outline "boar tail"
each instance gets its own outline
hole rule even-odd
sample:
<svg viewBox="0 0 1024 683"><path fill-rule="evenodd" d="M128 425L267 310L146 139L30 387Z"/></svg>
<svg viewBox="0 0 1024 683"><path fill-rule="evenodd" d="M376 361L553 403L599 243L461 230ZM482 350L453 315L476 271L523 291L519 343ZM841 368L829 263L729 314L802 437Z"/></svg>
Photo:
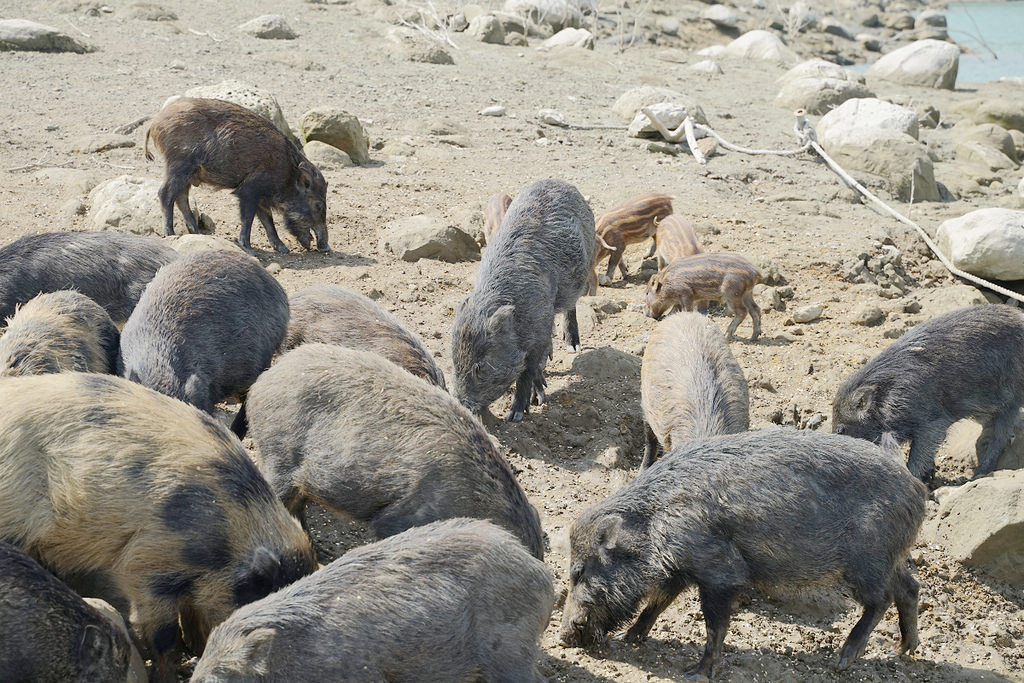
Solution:
<svg viewBox="0 0 1024 683"><path fill-rule="evenodd" d="M605 248L611 251L617 251L617 248L608 244L601 235L596 235L597 239L601 244Z"/></svg>
<svg viewBox="0 0 1024 683"><path fill-rule="evenodd" d="M239 411L233 421L230 428L231 430L240 440L244 438L248 429L248 421L246 413L246 406L243 400Z"/></svg>
<svg viewBox="0 0 1024 683"><path fill-rule="evenodd" d="M154 155L150 152L149 147L151 128L147 128L145 135L144 150L145 154L145 158L150 161L154 160Z"/></svg>

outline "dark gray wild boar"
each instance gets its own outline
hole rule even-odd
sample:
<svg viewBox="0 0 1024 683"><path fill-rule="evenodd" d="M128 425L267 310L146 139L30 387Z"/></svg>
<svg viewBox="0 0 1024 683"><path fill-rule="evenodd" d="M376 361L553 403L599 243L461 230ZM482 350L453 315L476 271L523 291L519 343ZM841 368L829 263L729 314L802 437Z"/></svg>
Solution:
<svg viewBox="0 0 1024 683"><path fill-rule="evenodd" d="M267 368L285 336L289 319L288 298L283 288L256 260L239 252L205 251L184 256L158 272L122 331L118 374L211 413L215 403L245 390Z"/></svg>
<svg viewBox="0 0 1024 683"><path fill-rule="evenodd" d="M109 232L90 233L51 233L23 237L0 249L0 320L14 315L16 308L39 294L64 290L74 290L92 299L105 309L117 326L123 325L135 307L145 288L160 267L178 258L177 252L157 238Z"/></svg>
<svg viewBox="0 0 1024 683"><path fill-rule="evenodd" d="M21 306L7 322L7 326L0 339L0 376L28 375L69 371L111 373L115 371L118 351L119 332L107 312L90 298L72 290L41 294Z"/></svg>
<svg viewBox="0 0 1024 683"><path fill-rule="evenodd" d="M577 298L586 292L592 268L596 236L592 211L577 189L564 181L549 178L529 185L512 203L499 230L484 252L473 292L458 306L452 330L452 347L454 394L473 413L481 413L515 381L515 396L507 420L520 421L532 397L540 404L544 399L544 366L552 348L551 333L555 313L564 312L565 341L572 352L581 350L575 306Z"/></svg>
<svg viewBox="0 0 1024 683"><path fill-rule="evenodd" d="M537 671L538 640L548 624L554 600L552 581L545 564L530 556L508 532L482 520L453 519L422 526L373 544L357 548L314 573L264 599L241 608L215 629L193 675L192 683L223 683L259 680L350 681L442 681L541 682L547 680Z"/></svg>
<svg viewBox="0 0 1024 683"><path fill-rule="evenodd" d="M644 412L646 444L641 470L653 464L660 443L667 453L685 442L718 435L743 432L749 430L749 402L747 385L741 368L733 356L721 331L705 316L690 311L670 315L657 325L645 349L641 371L641 405Z"/></svg>
<svg viewBox="0 0 1024 683"><path fill-rule="evenodd" d="M260 598L310 572L316 567L308 537L275 497L237 439L214 419L190 406L112 375L62 373L2 379L0 392L0 535L61 576L103 572L130 605L132 623L154 664L152 681L176 681L175 670L180 654L179 615L186 640L199 653L211 629L239 606ZM152 429L153 419L160 419L160 429Z"/></svg>
<svg viewBox="0 0 1024 683"><path fill-rule="evenodd" d="M904 468L897 455L862 440L829 434L773 429L710 438L680 445L609 498L587 508L571 528L571 577L561 628L562 643L584 647L636 619L623 637L642 642L659 616L686 587L696 584L707 630L706 650L692 674L711 676L718 662L737 593L749 586L798 588L805 585L844 582L865 610L841 649L838 667L845 670L864 650L869 634L895 600L901 638L898 653L912 653L918 645L917 621L918 587L905 561L924 516L926 488Z"/></svg>
<svg viewBox="0 0 1024 683"><path fill-rule="evenodd" d="M257 464L284 505L302 520L305 503L312 500L338 513L367 522L377 538L393 535L413 526L451 517L487 518L513 532L538 559L544 556L539 516L520 487L510 467L479 422L450 395L376 354L332 345L306 344L286 353L251 387L246 405L251 435L258 448Z"/></svg>
<svg viewBox="0 0 1024 683"><path fill-rule="evenodd" d="M1024 312L1004 305L981 305L961 309L916 325L847 379L840 388L833 403L833 431L877 442L888 432L899 442L911 441L908 468L926 483L934 476L934 455L951 425L962 418L991 419L992 430L989 444L980 459L974 477L991 473L1010 438L1024 400Z"/></svg>
<svg viewBox="0 0 1024 683"><path fill-rule="evenodd" d="M727 252L706 252L675 260L650 278L647 286L645 314L656 320L675 310L693 311L700 302L722 302L728 305L734 316L727 330L726 338L731 340L737 328L749 312L753 326L752 341L760 336L760 310L753 298L752 288L762 280L762 275L758 269L741 255Z"/></svg>
<svg viewBox="0 0 1024 683"><path fill-rule="evenodd" d="M115 621L92 606L17 547L0 541L0 630L0 678L12 681L34 681L40 683L142 683L145 679L145 667L119 617Z"/></svg>
<svg viewBox="0 0 1024 683"><path fill-rule="evenodd" d="M216 99L180 98L168 104L154 117L145 137L145 158L154 159L149 150L150 138L165 161L165 181L158 193L164 215L166 236L174 235L173 212L176 203L184 218L189 232L198 232L197 220L189 206L189 190L192 185L208 184L220 189L229 189L238 198L241 218L240 245L251 253L250 236L253 219L259 218L273 247L282 254L289 251L276 232L271 211L283 212L286 230L294 236L304 248L311 249L311 231L316 235L318 251L330 252L326 220L326 182L320 171L303 154L294 141L288 138L267 119L236 104Z"/></svg>
<svg viewBox="0 0 1024 683"><path fill-rule="evenodd" d="M366 296L339 286L320 285L304 289L290 297L290 319L283 349L291 349L306 343L325 343L375 352L414 374L442 388L446 388L443 374L434 361L431 353L417 336L405 328L396 318Z"/></svg>

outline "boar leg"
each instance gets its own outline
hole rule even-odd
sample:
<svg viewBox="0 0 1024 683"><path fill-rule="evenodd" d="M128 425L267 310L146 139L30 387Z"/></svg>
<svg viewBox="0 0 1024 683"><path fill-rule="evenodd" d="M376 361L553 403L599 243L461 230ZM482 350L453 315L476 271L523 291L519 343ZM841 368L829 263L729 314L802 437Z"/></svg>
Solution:
<svg viewBox="0 0 1024 683"><path fill-rule="evenodd" d="M854 594L864 607L864 612L850 633L840 652L840 658L837 666L839 670L845 670L861 655L866 646L868 637L883 616L891 601L875 589L869 593L863 592L859 595Z"/></svg>
<svg viewBox="0 0 1024 683"><path fill-rule="evenodd" d="M979 461L974 477L977 478L993 471L999 458L1009 441L1019 414L1019 409L1016 405L1009 409L995 415L992 421L990 438L987 446Z"/></svg>
<svg viewBox="0 0 1024 683"><path fill-rule="evenodd" d="M627 642L639 643L646 639L655 622L662 612L669 607L679 594L686 587L686 583L679 579L670 579L654 589L647 597L647 604L633 625L629 628L624 637Z"/></svg>
<svg viewBox="0 0 1024 683"><path fill-rule="evenodd" d="M239 201L241 225L239 240L240 246L250 254L254 253L250 244L251 229L258 210L261 199L271 194L271 187L267 186L268 182L262 175L249 176L233 192Z"/></svg>
<svg viewBox="0 0 1024 683"><path fill-rule="evenodd" d="M195 234L199 232L199 228L197 220L189 204L189 196L190 186L186 185L176 197L175 202L183 216L189 233Z"/></svg>
<svg viewBox="0 0 1024 683"><path fill-rule="evenodd" d="M165 236L174 236L173 219L173 208L180 195L184 192L186 208L190 181L196 170L192 163L184 163L167 167L165 181L157 193L164 214L165 226ZM186 222L191 213L190 208L187 215L183 212ZM196 222L194 216L192 216L192 223Z"/></svg>
<svg viewBox="0 0 1024 683"><path fill-rule="evenodd" d="M728 327L726 336L727 340L733 339L736 330L747 314L747 310L741 301L737 301L735 302L730 302L729 306L733 313L733 318Z"/></svg>
<svg viewBox="0 0 1024 683"><path fill-rule="evenodd" d="M569 352L580 352L582 348L580 338L576 309L573 303L573 307L564 312L564 338Z"/></svg>
<svg viewBox="0 0 1024 683"><path fill-rule="evenodd" d="M276 230L271 212L259 205L256 210L256 215L262 224L270 242L274 249L280 253L289 253L289 249L281 240Z"/></svg>
<svg viewBox="0 0 1024 683"><path fill-rule="evenodd" d="M743 303L752 320L753 330L751 341L758 339L761 333L761 314L760 309L754 300L752 292L748 292L743 299Z"/></svg>
<svg viewBox="0 0 1024 683"><path fill-rule="evenodd" d="M527 355L525 368L517 380L514 399L506 420L510 422L519 422L528 411L529 403L536 386L545 386L543 374L544 363L543 359L547 351L546 347L537 359L533 353Z"/></svg>
<svg viewBox="0 0 1024 683"><path fill-rule="evenodd" d="M645 420L645 450L642 462L640 466L641 471L649 467L653 464L658 452L659 444L657 437L649 425Z"/></svg>
<svg viewBox="0 0 1024 683"><path fill-rule="evenodd" d="M893 576L893 594L899 618L899 624L901 639L896 649L896 653L900 655L914 653L919 643L917 625L919 586L917 582L911 575L907 566L898 566Z"/></svg>
<svg viewBox="0 0 1024 683"><path fill-rule="evenodd" d="M615 268L618 267L625 278L627 272L625 266L622 260L624 256L625 244L619 235L615 234L604 235L605 241L611 246L616 248L610 253L606 277L610 282L613 277Z"/></svg>
<svg viewBox="0 0 1024 683"><path fill-rule="evenodd" d="M701 608L704 616L707 634L707 639L704 653L697 667L686 674L688 678L703 675L709 678L713 675L715 667L720 659L722 648L731 616L733 601L739 589L737 585L724 585L700 584L699 589Z"/></svg>
<svg viewBox="0 0 1024 683"><path fill-rule="evenodd" d="M176 683L178 679L176 673L177 667L181 652L181 640L178 622L178 611L174 603L167 601L154 601L154 603L139 608L135 619L142 641L148 645L153 663L153 669L149 680L153 683Z"/></svg>
<svg viewBox="0 0 1024 683"><path fill-rule="evenodd" d="M911 473L926 483L930 482L934 475L935 466L934 461L934 456L945 437L947 431L952 424L952 420L942 417L918 429L913 435L907 466Z"/></svg>
<svg viewBox="0 0 1024 683"><path fill-rule="evenodd" d="M645 259L649 259L655 255L657 248L657 242L656 237L652 236L651 241L651 245L646 255L645 254Z"/></svg>

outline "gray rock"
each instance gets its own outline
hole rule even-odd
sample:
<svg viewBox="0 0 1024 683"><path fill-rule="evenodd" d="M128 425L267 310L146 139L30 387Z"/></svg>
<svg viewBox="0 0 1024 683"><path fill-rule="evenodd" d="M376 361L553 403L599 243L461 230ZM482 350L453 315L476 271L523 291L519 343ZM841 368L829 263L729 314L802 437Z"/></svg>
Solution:
<svg viewBox="0 0 1024 683"><path fill-rule="evenodd" d="M802 62L793 67L777 79L777 83L784 85L792 81L807 78L832 79L853 81L863 83L864 77L839 65L820 58L813 58Z"/></svg>
<svg viewBox="0 0 1024 683"><path fill-rule="evenodd" d="M919 14L915 21L915 28L920 28L928 26L945 28L947 25L947 20L945 14L936 10L926 9Z"/></svg>
<svg viewBox="0 0 1024 683"><path fill-rule="evenodd" d="M656 103L678 101L685 101L685 96L675 91L665 88L650 86L641 86L629 90L622 94L612 106L612 112L620 119L628 123L632 121L641 109Z"/></svg>
<svg viewBox="0 0 1024 683"><path fill-rule="evenodd" d="M156 196L161 184L160 180L123 175L97 185L89 194L89 203L91 207L89 219L93 228L99 230L114 230L120 232L147 235L152 234L163 235L163 216Z"/></svg>
<svg viewBox="0 0 1024 683"><path fill-rule="evenodd" d="M879 324L885 320L885 314L877 305L866 303L862 303L854 309L851 315L851 322L858 325L869 326L873 326Z"/></svg>
<svg viewBox="0 0 1024 683"><path fill-rule="evenodd" d="M348 155L355 164L363 164L369 161L367 135L357 117L343 110L333 107L324 106L312 109L304 113L300 119L300 131L305 142L319 141L340 149Z"/></svg>
<svg viewBox="0 0 1024 683"><path fill-rule="evenodd" d="M421 33L408 27L401 26L389 29L387 36L397 54L413 62L426 63L442 65L451 65L455 62L450 53L437 42L425 36Z"/></svg>
<svg viewBox="0 0 1024 683"><path fill-rule="evenodd" d="M803 109L808 113L814 115L824 114L846 101L852 99L874 97L874 93L863 84L855 80L807 77L789 80L782 88L774 100L776 106L790 110Z"/></svg>
<svg viewBox="0 0 1024 683"><path fill-rule="evenodd" d="M501 21L493 15L489 14L480 14L472 19L469 23L468 30L468 34L477 40L486 43L504 45L505 37L505 30Z"/></svg>
<svg viewBox="0 0 1024 683"><path fill-rule="evenodd" d="M900 31L908 30L914 28L916 22L914 16L908 12L890 12L882 16L881 22L885 27Z"/></svg>
<svg viewBox="0 0 1024 683"><path fill-rule="evenodd" d="M318 140L313 140L304 144L303 151L304 155L318 168L322 171L329 170L335 170L352 167L356 165L348 154L334 146Z"/></svg>
<svg viewBox="0 0 1024 683"><path fill-rule="evenodd" d="M150 21L172 21L177 20L177 16L174 12L154 3L144 2L134 2L126 7L126 16L131 19Z"/></svg>
<svg viewBox="0 0 1024 683"><path fill-rule="evenodd" d="M996 208L974 210L963 216L945 221L939 227L936 241L941 251L959 268L980 277L1007 280L1024 279L1024 211Z"/></svg>
<svg viewBox="0 0 1024 683"><path fill-rule="evenodd" d="M72 52L81 54L94 51L94 48L55 28L35 22L22 19L6 19L0 21L0 51Z"/></svg>
<svg viewBox="0 0 1024 683"><path fill-rule="evenodd" d="M1015 169L1018 165L1015 161L1000 151L980 142L972 141L958 142L955 149L958 161L979 165L988 170L995 171Z"/></svg>
<svg viewBox="0 0 1024 683"><path fill-rule="evenodd" d="M276 98L268 92L255 86L234 80L226 80L216 84L191 88L183 94L188 97L210 98L226 100L244 107L272 121L277 128L288 137L294 137L292 132L285 119ZM165 107L172 99L164 103Z"/></svg>
<svg viewBox="0 0 1024 683"><path fill-rule="evenodd" d="M183 255L200 252L211 251L228 251L234 253L245 253L235 240L204 234L183 234L165 238L168 244L176 251Z"/></svg>
<svg viewBox="0 0 1024 683"><path fill-rule="evenodd" d="M845 168L866 171L889 180L895 194L904 199L908 199L912 188L915 200L938 201L940 196L934 177L933 163L925 147L916 140L919 125L916 111L871 98L848 100L824 116L817 126L818 138L825 150Z"/></svg>
<svg viewBox="0 0 1024 683"><path fill-rule="evenodd" d="M659 17L655 23L657 29L666 35L673 36L678 36L681 26L679 20L674 17Z"/></svg>
<svg viewBox="0 0 1024 683"><path fill-rule="evenodd" d="M938 513L924 523L921 533L923 538L942 547L944 551L966 566L981 568L992 577L1024 589L1024 470L1004 470L957 487L947 487L934 492L939 504Z"/></svg>
<svg viewBox="0 0 1024 683"><path fill-rule="evenodd" d="M792 316L795 323L808 323L819 319L823 312L823 306L814 304L816 305L812 305L804 306L793 311Z"/></svg>
<svg viewBox="0 0 1024 683"><path fill-rule="evenodd" d="M722 52L723 56L738 58L769 61L789 65L797 63L798 59L797 55L789 48L774 34L768 31L759 29L745 33L728 44Z"/></svg>
<svg viewBox="0 0 1024 683"><path fill-rule="evenodd" d="M956 81L960 52L957 46L947 42L929 39L915 42L886 54L873 64L866 73L869 78L875 78L908 85L914 85L953 90Z"/></svg>
<svg viewBox="0 0 1024 683"><path fill-rule="evenodd" d="M595 3L588 0L506 0L503 7L505 12L512 15L525 17L535 25L549 24L555 32L569 27L574 28L582 26L584 9L596 9Z"/></svg>
<svg viewBox="0 0 1024 683"><path fill-rule="evenodd" d="M691 116L695 122L707 125L707 119L699 104L690 101L684 104L675 102L664 102L650 105L648 108L665 128L671 131L677 129L683 122L687 116ZM629 126L627 134L633 137L656 137L660 135L645 113L638 112ZM699 138L704 137L704 134L695 132L695 137Z"/></svg>
<svg viewBox="0 0 1024 683"><path fill-rule="evenodd" d="M806 3L799 0L789 8L787 15L787 30L794 32L801 32L813 28L817 25L817 17Z"/></svg>
<svg viewBox="0 0 1024 683"><path fill-rule="evenodd" d="M854 36L850 32L842 23L835 19L830 17L823 17L819 22L819 27L821 31L827 34L834 35L849 40L854 40Z"/></svg>
<svg viewBox="0 0 1024 683"><path fill-rule="evenodd" d="M701 17L717 26L729 29L735 29L739 24L739 15L734 9L725 5L715 4L704 9L701 13Z"/></svg>
<svg viewBox="0 0 1024 683"><path fill-rule="evenodd" d="M718 75L723 73L721 66L714 60L709 59L697 62L689 66L688 68L691 72L709 75Z"/></svg>
<svg viewBox="0 0 1024 683"><path fill-rule="evenodd" d="M388 251L405 261L414 262L422 258L427 258L451 262L473 260L479 257L480 249L475 240L467 233L432 216L419 215L394 221L386 226L380 238L379 247L381 251Z"/></svg>
<svg viewBox="0 0 1024 683"><path fill-rule="evenodd" d="M958 111L965 113L973 122L978 124L992 123L1009 130L1024 131L1024 105L1019 98L997 97L986 97L966 101L957 107Z"/></svg>
<svg viewBox="0 0 1024 683"><path fill-rule="evenodd" d="M725 49L726 45L713 45L696 51L695 54L699 56L712 58L721 56Z"/></svg>
<svg viewBox="0 0 1024 683"><path fill-rule="evenodd" d="M567 27L542 42L537 49L543 51L566 47L575 47L592 50L594 47L594 35L587 29Z"/></svg>
<svg viewBox="0 0 1024 683"><path fill-rule="evenodd" d="M257 17L238 26L237 30L262 39L277 39L289 40L294 39L298 36L292 29L282 15L269 14Z"/></svg>

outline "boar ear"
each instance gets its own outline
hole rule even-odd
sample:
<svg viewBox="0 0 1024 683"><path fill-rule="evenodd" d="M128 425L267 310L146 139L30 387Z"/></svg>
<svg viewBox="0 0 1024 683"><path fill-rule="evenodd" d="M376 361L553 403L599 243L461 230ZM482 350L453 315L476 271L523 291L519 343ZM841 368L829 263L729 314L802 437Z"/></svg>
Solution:
<svg viewBox="0 0 1024 683"><path fill-rule="evenodd" d="M618 543L621 534L623 523L622 517L618 515L608 515L599 522L596 529L596 542L602 554L613 549Z"/></svg>
<svg viewBox="0 0 1024 683"><path fill-rule="evenodd" d="M857 412L868 410L873 405L875 397L876 389L875 385L864 385L856 388L851 394L850 403Z"/></svg>
<svg viewBox="0 0 1024 683"><path fill-rule="evenodd" d="M267 676L270 672L270 655L276 631L272 628L262 627L253 630L244 636L239 648L240 658L246 662L246 671L261 676Z"/></svg>
<svg viewBox="0 0 1024 683"><path fill-rule="evenodd" d="M299 183L303 188L308 189L312 188L315 168L309 161L303 161L298 165Z"/></svg>
<svg viewBox="0 0 1024 683"><path fill-rule="evenodd" d="M496 309L487 320L486 327L486 332L488 336L496 336L501 335L510 330L514 311L514 306L510 304L505 304Z"/></svg>

